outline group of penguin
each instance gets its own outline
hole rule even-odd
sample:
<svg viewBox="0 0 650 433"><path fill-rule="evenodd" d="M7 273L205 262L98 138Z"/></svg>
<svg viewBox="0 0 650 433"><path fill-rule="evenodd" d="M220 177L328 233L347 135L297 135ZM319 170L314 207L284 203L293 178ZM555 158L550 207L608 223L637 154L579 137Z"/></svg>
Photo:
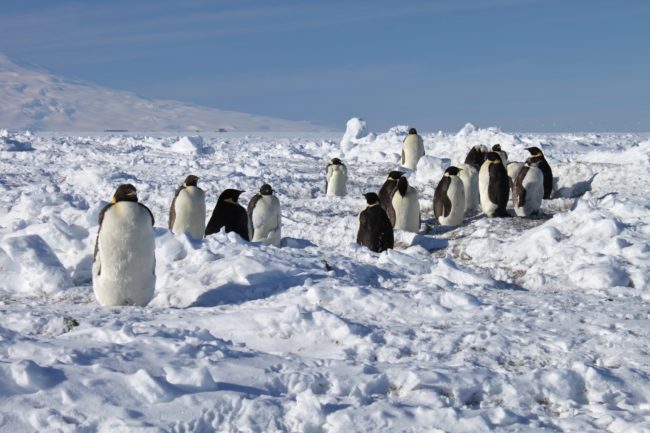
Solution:
<svg viewBox="0 0 650 433"><path fill-rule="evenodd" d="M539 211L542 198L549 199L552 191L552 175L550 167L538 147L527 148L531 155L524 163L519 162L507 163L507 154L496 144L490 152L486 146L478 145L469 151L464 164L448 167L434 192L434 214L438 224L454 226L461 224L466 213L476 211L479 205L488 217L509 216L506 209L511 189L515 211L518 216L528 216ZM111 202L101 210L92 266L93 288L97 301L103 306L131 305L144 306L153 298L155 285L155 254L154 217L150 210L139 201L135 187L129 183L117 187ZM249 202L247 210L237 202L243 191L227 188L220 195L206 226L205 219L206 212L205 193L198 185L198 176L189 175L175 192L169 211L169 229L174 233L185 233L198 240L222 230L239 234L245 240L280 246L281 240L281 222L280 203L271 186L265 183ZM357 243L378 253L394 247L394 228L418 233L421 223L420 208L417 191L409 185L404 171L391 171L378 193L372 192L365 193L366 207L360 212ZM325 192L329 196L345 196L347 191L348 170L340 158L334 158L327 164ZM401 165L411 170L416 170L418 162L425 153L422 137L412 127L403 142Z"/></svg>

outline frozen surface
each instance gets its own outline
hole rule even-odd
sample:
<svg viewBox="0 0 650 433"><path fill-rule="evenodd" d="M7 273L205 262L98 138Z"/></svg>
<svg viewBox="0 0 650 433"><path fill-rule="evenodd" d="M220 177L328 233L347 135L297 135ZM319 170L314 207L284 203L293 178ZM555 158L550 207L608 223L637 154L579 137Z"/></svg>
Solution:
<svg viewBox="0 0 650 433"><path fill-rule="evenodd" d="M341 136L208 134L181 136L55 134L0 131L0 431L5 432L405 432L594 432L637 433L650 431L650 292L650 142L647 135L611 134L515 135L468 125L457 134L423 134L426 154L408 180L419 192L425 230L418 234L396 232L396 249L378 255L354 244L357 214L364 205L363 192L379 189L389 170L397 169L405 126L340 144ZM462 162L471 145L500 143L513 162L525 159L529 145L542 147L555 172L557 197L542 204L542 217L487 219L477 213L456 229L432 226L433 190L446 166ZM145 308L99 308L92 295L90 267L99 211L121 182L132 182L156 219L157 286L154 300ZM237 235L220 233L200 242L167 231L167 211L177 185L190 173L199 176L210 213L220 192L227 187L245 190L243 205L265 182L272 185L283 205L283 248L245 243ZM331 157L342 157L350 170L347 197L325 197L325 166Z"/></svg>

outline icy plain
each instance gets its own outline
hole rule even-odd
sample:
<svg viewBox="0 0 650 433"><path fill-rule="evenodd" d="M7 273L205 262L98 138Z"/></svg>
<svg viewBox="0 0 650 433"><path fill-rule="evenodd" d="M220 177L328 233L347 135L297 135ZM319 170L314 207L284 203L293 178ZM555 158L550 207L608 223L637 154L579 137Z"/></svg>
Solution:
<svg viewBox="0 0 650 433"><path fill-rule="evenodd" d="M467 126L456 134L423 134L426 154L408 180L419 192L424 224L420 234L396 233L396 248L378 255L354 244L357 215L364 205L363 192L378 190L389 171L397 168L406 126L341 142L337 134L219 134L196 136L37 134L4 131L0 132L0 432L468 432L594 432L637 433L650 431L650 173L650 136L641 134L513 134ZM529 145L542 147L557 177L555 199L543 202L542 217L488 219L479 213L454 230L432 225L433 190L448 165L462 162L471 145L498 143L514 162L525 159ZM157 292L149 307L101 308L93 298L90 269L99 211L120 183L132 182L156 219ZM199 242L167 231L167 213L175 188L189 173L199 176L210 213L221 190L231 187L245 190L244 206L264 182L271 183L282 203L283 248L246 243L236 235L221 233ZM325 165L331 157L342 157L349 170L348 197L325 197Z"/></svg>

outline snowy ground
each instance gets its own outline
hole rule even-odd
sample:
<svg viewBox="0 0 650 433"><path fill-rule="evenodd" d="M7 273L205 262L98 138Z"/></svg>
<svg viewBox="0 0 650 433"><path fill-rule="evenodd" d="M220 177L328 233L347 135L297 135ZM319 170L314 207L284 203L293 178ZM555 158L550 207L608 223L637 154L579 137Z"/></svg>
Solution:
<svg viewBox="0 0 650 433"><path fill-rule="evenodd" d="M389 170L397 168L405 126L341 145L338 137L299 135L172 137L0 133L0 431L5 432L485 432L650 432L650 259L650 136L622 134L511 134L468 126L456 134L424 134L426 155L409 179L421 194L424 225L421 234L396 233L396 249L378 255L355 245L356 216L365 203L361 193L379 189ZM557 198L543 203L544 216L533 219L488 219L476 214L455 230L431 225L433 189L448 164L461 162L471 145L498 143L516 160L524 160L527 146L541 146L555 171ZM122 182L132 182L156 218L157 285L155 299L145 308L100 308L92 295L90 268L99 210ZM220 191L230 186L246 190L244 205L265 181L273 186L282 202L284 220L282 249L249 244L233 235L217 234L200 243L167 232L167 212L176 186L188 173L199 175L210 213ZM337 155L349 165L350 181L346 198L323 197L326 160Z"/></svg>

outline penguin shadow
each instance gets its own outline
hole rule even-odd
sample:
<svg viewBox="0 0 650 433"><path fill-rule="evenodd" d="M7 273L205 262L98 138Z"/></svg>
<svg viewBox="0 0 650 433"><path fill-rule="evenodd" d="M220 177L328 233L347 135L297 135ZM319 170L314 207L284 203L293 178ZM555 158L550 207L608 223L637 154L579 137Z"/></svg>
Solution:
<svg viewBox="0 0 650 433"><path fill-rule="evenodd" d="M552 199L561 198L579 198L587 192L592 191L592 184L594 179L598 173L594 173L588 180L582 181L577 182L571 186L559 188L553 193ZM557 178L554 178L555 183L557 183Z"/></svg>

